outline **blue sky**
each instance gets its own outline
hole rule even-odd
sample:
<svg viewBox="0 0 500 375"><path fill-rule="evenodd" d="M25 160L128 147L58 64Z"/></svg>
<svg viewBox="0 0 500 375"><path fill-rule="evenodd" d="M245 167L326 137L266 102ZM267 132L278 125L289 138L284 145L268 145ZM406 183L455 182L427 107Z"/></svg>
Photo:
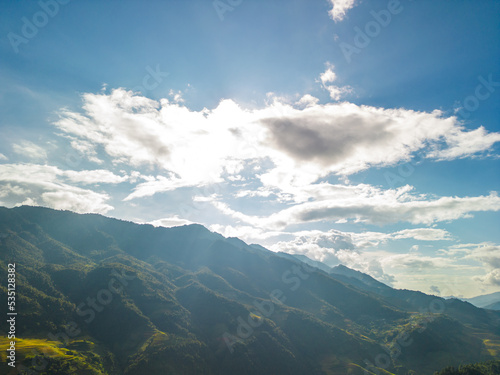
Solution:
<svg viewBox="0 0 500 375"><path fill-rule="evenodd" d="M43 0L0 3L0 204L9 207L26 204L97 213L128 220L166 226L198 222L215 231L279 251L303 254L331 265L343 263L395 286L443 295L471 296L500 290L499 182L500 120L500 1L334 0L107 1Z"/></svg>

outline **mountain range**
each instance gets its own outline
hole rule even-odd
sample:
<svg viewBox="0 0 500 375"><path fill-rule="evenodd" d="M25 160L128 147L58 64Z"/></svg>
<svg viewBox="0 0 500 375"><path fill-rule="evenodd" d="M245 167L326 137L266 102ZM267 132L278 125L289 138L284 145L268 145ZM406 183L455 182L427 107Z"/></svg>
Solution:
<svg viewBox="0 0 500 375"><path fill-rule="evenodd" d="M478 307L483 308L495 310L500 310L500 292L497 292L489 294L483 295L467 299L462 299Z"/></svg>
<svg viewBox="0 0 500 375"><path fill-rule="evenodd" d="M39 207L22 206L11 209L0 207L0 300L7 302L9 265L15 264L16 311L15 368L9 366L8 326L3 323L0 341L0 374L289 374L431 374L447 366L500 359L500 312L480 308L459 299L445 299L415 291L394 289L364 274L341 265L332 268L303 256L272 252L258 245L249 245L236 238L226 238L197 224L171 228L164 228L118 220L94 214L79 214Z"/></svg>

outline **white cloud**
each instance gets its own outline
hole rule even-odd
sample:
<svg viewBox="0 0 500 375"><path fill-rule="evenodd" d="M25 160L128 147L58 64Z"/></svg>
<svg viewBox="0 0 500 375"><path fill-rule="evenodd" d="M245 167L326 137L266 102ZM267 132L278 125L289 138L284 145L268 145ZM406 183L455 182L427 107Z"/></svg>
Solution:
<svg viewBox="0 0 500 375"><path fill-rule="evenodd" d="M61 171L57 173L60 175L66 177L73 182L85 184L117 184L128 180L130 178L127 176L120 176L116 175L110 171L100 169L102 170L89 170L75 171L71 170Z"/></svg>
<svg viewBox="0 0 500 375"><path fill-rule="evenodd" d="M70 144L73 149L78 152L74 156L80 159L84 157L87 157L89 161L98 164L102 164L105 162L97 157L97 152L94 146L91 142L76 138L68 135L63 135L70 140Z"/></svg>
<svg viewBox="0 0 500 375"><path fill-rule="evenodd" d="M19 143L13 144L12 148L15 153L25 157L32 160L41 160L43 161L47 159L47 154L45 150L41 147L29 141L24 140Z"/></svg>
<svg viewBox="0 0 500 375"><path fill-rule="evenodd" d="M331 267L342 264L348 267L370 275L378 280L392 286L395 280L393 276L386 273L380 261L380 255L372 253L361 252L355 246L349 233L345 233L338 231L332 230L327 233L316 231L298 233L296 238L290 241L281 241L271 247L271 250L285 252L291 254L299 254L304 255L314 260L322 262Z"/></svg>
<svg viewBox="0 0 500 375"><path fill-rule="evenodd" d="M331 266L342 264L370 275L390 285L396 281L394 277L386 272L386 268L392 271L404 269L411 272L416 272L423 269L431 269L450 266L451 262L443 257L422 256L416 253L404 254L396 254L378 250L381 245L387 242L404 238L412 238L425 241L431 241L449 238L449 233L443 230L431 228L418 228L390 233L372 232L344 232L332 229L327 232L323 232L316 230L287 233L295 238L288 241L280 241L269 247L274 251L280 251L292 254L302 254Z"/></svg>
<svg viewBox="0 0 500 375"><path fill-rule="evenodd" d="M307 95L302 96L300 100L297 102L295 103L300 107L307 107L316 105L319 101L319 99L309 94L305 94Z"/></svg>
<svg viewBox="0 0 500 375"><path fill-rule="evenodd" d="M500 246L489 242L477 244L469 244L462 248L467 254L464 258L473 259L482 262L486 266L491 269L500 269Z"/></svg>
<svg viewBox="0 0 500 375"><path fill-rule="evenodd" d="M29 190L21 187L17 185L12 185L9 183L5 184L7 185L0 186L0 198L2 198L6 197L10 195L23 196L29 194L30 192Z"/></svg>
<svg viewBox="0 0 500 375"><path fill-rule="evenodd" d="M270 189L261 187L254 190L242 190L238 191L235 195L235 197L239 198L248 197L268 197L274 194L276 194Z"/></svg>
<svg viewBox="0 0 500 375"><path fill-rule="evenodd" d="M315 185L314 188L300 190L299 198L302 202L272 214L267 217L252 216L233 210L226 204L222 202L213 202L214 206L225 214L243 222L259 227L282 229L291 225L322 221L336 221L345 219L379 225L401 222L408 222L414 224L428 224L471 217L473 212L490 211L500 211L500 198L494 191L487 196L469 197L452 197L430 198L424 195L414 195L409 193L412 187L406 186L396 189L384 190L365 184L347 186L343 185L332 185L324 183ZM406 238L447 239L445 231L436 231L428 229L402 231L398 234L399 238Z"/></svg>
<svg viewBox="0 0 500 375"><path fill-rule="evenodd" d="M445 230L434 228L417 228L413 229L407 229L391 233L374 232L366 231L358 233L350 233L357 248L376 247L390 240L408 239L412 239L420 241L428 241L451 240L451 234ZM411 247L416 251L418 251L418 245Z"/></svg>
<svg viewBox="0 0 500 375"><path fill-rule="evenodd" d="M327 64L327 70L320 75L320 79L323 85L333 82L337 79L337 77L334 71L333 72L334 66L330 64Z"/></svg>
<svg viewBox="0 0 500 375"><path fill-rule="evenodd" d="M3 155L5 154L0 153L0 160L8 160L7 156Z"/></svg>
<svg viewBox="0 0 500 375"><path fill-rule="evenodd" d="M157 227L168 227L166 228L172 227L192 224L194 223L190 221L185 219L180 218L176 215L173 216L173 217L158 219L147 223Z"/></svg>
<svg viewBox="0 0 500 375"><path fill-rule="evenodd" d="M168 192L177 189L178 187L187 186L180 181L181 180L175 178L171 173L169 177L162 176L160 175L155 177L153 176L142 176L146 181L139 184L134 188L134 191L125 198L124 197L124 201L129 201L133 199L152 196L157 193Z"/></svg>
<svg viewBox="0 0 500 375"><path fill-rule="evenodd" d="M75 139L75 142L83 141L86 148L91 143L93 147L102 146L113 162L138 167L158 167L173 174L176 180L175 187L208 184L221 181L221 175L228 172L226 166L230 160L234 161L230 173L237 173L243 160L258 156L254 146L250 147L253 137L246 137L245 131L238 124L250 124L253 120L249 114L230 100L222 101L215 110L192 111L185 107L164 99L158 102L118 89L109 94L87 94L83 96L85 115L64 111L56 126ZM138 193L132 197L139 197L143 193Z"/></svg>
<svg viewBox="0 0 500 375"><path fill-rule="evenodd" d="M475 212L500 210L500 199L495 192L477 197L439 197L414 193L411 185L389 190L367 184L352 184L346 176L371 168L388 166L411 160L417 152L428 159L449 159L474 156L491 150L498 134L481 129L466 131L455 117L444 118L441 112L418 112L405 109L388 109L345 103L318 104L317 98L305 95L293 106L276 97L262 109L244 109L231 100L222 100L216 108L194 111L181 104L166 100L154 101L123 90L115 90L108 94L85 94L82 113L63 112L56 126L70 139L74 147L91 159L104 151L115 166L128 170L133 167L142 172L117 175L103 169L97 172L55 171L58 187L44 187L36 203L57 206L69 201L80 210L106 211L108 197L103 193L92 200L99 205L91 207L85 192L77 191L84 203L80 207L66 184L88 185L129 181L136 185L124 200L130 201L181 188L230 187L229 194L233 199L270 202L269 206L260 203L261 211L241 212L231 207L227 195L214 188L214 194L194 194L193 205L208 203L235 221L230 225L211 225L210 229L231 237L238 237L248 241L270 243L275 240L272 250L304 254L332 265L342 263L389 283L395 282L394 276L399 272L414 275L423 270L444 270L453 263L443 261L444 257L426 257L414 249L401 256L377 252L379 247L387 242L408 239L419 241L440 241L453 239L447 230L432 228L412 228L389 233L376 232L348 233L338 231L289 233L284 228L321 221L354 222L382 225L401 222L424 225L470 217ZM156 220L154 225L171 226L191 223L182 215ZM332 65L319 78L322 85L333 86L337 79ZM336 174L343 183L333 184L318 180ZM32 186L9 180L10 185L32 190ZM37 197L32 193L21 196L27 199ZM464 141L470 134L473 146Z"/></svg>
<svg viewBox="0 0 500 375"><path fill-rule="evenodd" d="M327 63L327 70L320 75L320 80L323 88L329 91L331 99L337 101L341 99L341 97L348 93L352 93L352 88L348 86L344 86L342 87L331 84L338 78L334 71L334 65Z"/></svg>
<svg viewBox="0 0 500 375"><path fill-rule="evenodd" d="M360 232L344 232L332 229L326 232L315 230L305 230L292 232L284 231L274 231L264 227L258 227L251 225L240 225L234 226L230 225L212 224L210 229L227 237L237 237L249 242L268 242L270 250L296 254L304 254L314 259L323 261L328 252L333 256L340 250L353 250L374 249L387 242L405 238L410 238L423 241L450 240L450 234L444 230L432 228L419 228L388 233L364 231ZM270 238L280 238L280 240L269 241ZM418 250L418 245L413 246ZM293 238L287 240L283 238ZM334 258L338 262L337 258Z"/></svg>
<svg viewBox="0 0 500 375"><path fill-rule="evenodd" d="M178 90L177 92L173 92L175 91L171 89L169 92L169 96L172 98L175 103L181 103L185 101L182 96L182 91Z"/></svg>
<svg viewBox="0 0 500 375"><path fill-rule="evenodd" d="M128 180L129 176L119 176L107 170L83 170L79 171L69 170L62 170L55 166L32 164L0 164L0 181L12 181L20 183L34 183L50 181L51 182L56 181L58 177L65 179L71 182L86 184L116 184Z"/></svg>
<svg viewBox="0 0 500 375"><path fill-rule="evenodd" d="M271 246L270 249L277 252L279 251L291 254L300 254L308 256L309 258L323 262L328 265L335 265L341 263L338 256L339 252L343 250L353 251L355 248L350 234L334 230L328 232L314 231L310 231L295 233L295 238L289 241L280 241Z"/></svg>
<svg viewBox="0 0 500 375"><path fill-rule="evenodd" d="M336 22L344 19L346 15L348 10L352 9L355 5L356 0L328 0L332 6L332 8L329 12L330 17Z"/></svg>
<svg viewBox="0 0 500 375"><path fill-rule="evenodd" d="M284 232L268 231L260 228L256 228L252 226L238 226L215 224L209 226L210 230L221 234L226 237L236 237L245 241L249 242L257 242L273 237L281 236Z"/></svg>
<svg viewBox="0 0 500 375"><path fill-rule="evenodd" d="M409 251L411 253L418 253L420 249L420 246L418 245L415 245L411 246L411 247Z"/></svg>
<svg viewBox="0 0 500 375"><path fill-rule="evenodd" d="M39 204L56 209L68 210L81 213L106 213L114 208L105 202L109 199L109 195L75 187L62 185L57 191L49 191L41 193L40 199L31 199Z"/></svg>
<svg viewBox="0 0 500 375"><path fill-rule="evenodd" d="M169 182L160 181L158 191L185 186L198 186L226 181L243 181L241 173L248 165L258 163L265 166L259 175L253 174L250 178L258 178L265 186L285 190L292 186L307 186L330 174L348 175L373 167L388 166L410 160L418 151L430 158L447 158L471 156L490 150L500 133L488 133L482 128L466 132L454 117L444 118L441 112L419 112L403 109L383 109L344 102L321 105L311 96L304 96L298 104L301 109L281 102L276 98L263 109L245 110L230 100L222 100L214 110L193 111L182 105L164 100L157 102L118 88L109 94L84 94L83 114L64 110L55 125L71 138L73 147L96 159L96 148L101 146L114 163L136 167L159 168L167 174ZM326 85L335 79L335 74L330 66L320 78ZM474 147L455 141L470 136L474 136ZM151 183L137 188L152 192ZM140 190L129 199L145 196Z"/></svg>
<svg viewBox="0 0 500 375"><path fill-rule="evenodd" d="M78 171L62 170L53 166L30 164L0 164L0 181L3 185L0 189L0 195L6 202L10 201L16 205L22 204L41 205L57 209L65 209L78 212L106 213L114 208L106 202L111 198L107 193L97 192L71 185L75 183L89 184L108 183L116 184L124 181L128 177L120 177L106 170L86 171Z"/></svg>
<svg viewBox="0 0 500 375"><path fill-rule="evenodd" d="M447 147L443 149L438 149L429 153L427 157L441 160L451 160L459 158L472 157L480 153L491 149L496 142L500 142L500 133L488 133L483 126L470 131L465 131L463 127L456 127L447 135L445 140Z"/></svg>
<svg viewBox="0 0 500 375"><path fill-rule="evenodd" d="M383 264L388 267L402 269L400 268L410 269L414 272L422 272L420 271L436 268L441 268L450 266L450 258L439 257L423 256L418 254L412 253L408 253L406 254L395 254L387 257L383 259Z"/></svg>
<svg viewBox="0 0 500 375"><path fill-rule="evenodd" d="M408 238L412 238L417 240L428 241L451 240L451 234L445 230L441 229L431 228L418 228L414 229L407 229L396 232L392 235L394 239Z"/></svg>
<svg viewBox="0 0 500 375"><path fill-rule="evenodd" d="M392 201L384 202L380 200L376 201L361 199L357 202L332 200L316 202L304 203L282 211L271 216L271 225L290 225L288 224L329 220L336 220L344 218L350 218L356 221L382 225L399 222L408 222L414 224L431 224L437 222L453 220L466 217L471 217L471 212L486 211L500 211L500 198L494 193L486 196L457 198L459 197L444 197L432 200L428 200L415 197L410 200L405 200L395 196Z"/></svg>
<svg viewBox="0 0 500 375"><path fill-rule="evenodd" d="M479 262L482 266L481 268L485 275L473 277L473 280L482 284L482 286L496 286L500 285L500 245L490 242L483 242L481 243L472 243L458 244L451 246L447 249L440 249L440 253L458 261L474 261Z"/></svg>
<svg viewBox="0 0 500 375"><path fill-rule="evenodd" d="M449 233L445 230L430 228L417 228L390 233L363 231L365 232L344 232L332 229L326 232L316 230L293 232L276 232L279 233L294 236L293 240L285 241L280 241L270 247L274 251L280 251L290 253L298 253L307 255L314 259L323 261L325 254L335 255L339 251L353 251L357 252L368 248L372 250L387 242L405 238L410 238L422 241L431 241L449 239Z"/></svg>
<svg viewBox="0 0 500 375"><path fill-rule="evenodd" d="M494 269L486 274L484 277L478 276L474 278L476 280L488 285L500 286L500 269L496 268L498 269Z"/></svg>
<svg viewBox="0 0 500 375"><path fill-rule="evenodd" d="M373 167L389 166L411 159L412 154L442 141L450 131L454 130L458 132L455 118L442 118L439 110L430 113L399 109L383 109L344 102L340 103L313 106L300 110L282 106L280 113L261 120L267 131L266 145L270 148L267 153L272 159L276 167L265 175L267 181L276 184L290 182L296 184L313 182L317 179L332 173L348 175Z"/></svg>
<svg viewBox="0 0 500 375"><path fill-rule="evenodd" d="M237 220L237 222L243 222L251 225L258 228L264 228L265 224L260 221L265 218L260 218L255 216L247 215L240 212L234 210L229 207L226 203L218 201L212 201L211 204L220 211L226 215L231 217ZM259 223L260 222L264 225L260 225Z"/></svg>
<svg viewBox="0 0 500 375"><path fill-rule="evenodd" d="M324 87L329 93L331 99L337 101L341 99L344 95L352 92L352 88L351 90L348 86L341 87L334 85L325 85Z"/></svg>
<svg viewBox="0 0 500 375"><path fill-rule="evenodd" d="M207 194L207 192L205 192L205 194L200 195L196 195L192 197L193 202L198 202L205 203L214 201L220 198L220 195L216 193L211 194Z"/></svg>

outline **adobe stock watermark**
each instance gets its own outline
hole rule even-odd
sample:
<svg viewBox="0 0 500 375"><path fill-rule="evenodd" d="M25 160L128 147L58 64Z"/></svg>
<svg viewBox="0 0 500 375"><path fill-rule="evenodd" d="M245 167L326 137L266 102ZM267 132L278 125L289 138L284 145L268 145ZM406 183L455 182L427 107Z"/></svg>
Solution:
<svg viewBox="0 0 500 375"><path fill-rule="evenodd" d="M268 294L270 301L262 300L254 300L253 305L262 316L259 316L253 313L248 314L246 321L240 316L237 318L238 324L236 332L236 336L228 332L223 333L222 338L231 354L233 354L234 350L233 346L249 338L255 331L255 329L262 325L264 321L263 317L270 318L275 311L275 304L284 304L287 298L284 292L280 289L275 289ZM306 280L311 276L308 274L315 270L314 268L309 266L304 263L295 264L283 273L281 279L283 283L291 285L289 288L290 291L296 291L300 288L302 281Z"/></svg>
<svg viewBox="0 0 500 375"><path fill-rule="evenodd" d="M74 168L80 165L82 161L83 157L83 154L79 151L68 147L67 152L64 158L65 164L70 167Z"/></svg>
<svg viewBox="0 0 500 375"><path fill-rule="evenodd" d="M132 89L135 92L140 92L144 95L147 91L151 91L155 89L163 82L164 78L168 77L170 73L161 71L158 63L154 69L148 65L145 69L147 73L141 81L142 85L136 86Z"/></svg>
<svg viewBox="0 0 500 375"><path fill-rule="evenodd" d="M485 78L481 75L477 77L478 83L472 94L464 98L463 101L456 103L460 106L455 112L458 118L464 120L469 118L472 112L478 110L481 102L488 100L500 85L500 81L493 81L493 76L491 73ZM398 166L392 171L384 172L384 177L388 186L391 188L404 184L407 178L408 178L414 173L419 162L423 161L424 157L419 155L417 155L409 161Z"/></svg>
<svg viewBox="0 0 500 375"><path fill-rule="evenodd" d="M178 207L178 211L180 212L181 218L185 218L187 219L191 218L196 214L198 214L207 209L212 201L213 197L219 195L222 190L221 183L215 183L211 184L202 186L204 187L198 186L194 187L193 194L193 198L190 203L181 203Z"/></svg>
<svg viewBox="0 0 500 375"><path fill-rule="evenodd" d="M354 27L355 35L352 44L344 42L339 43L339 46L347 62L350 63L354 54L359 54L362 50L370 45L371 41L379 35L383 29L387 27L391 22L394 16L400 13L405 9L399 0L389 0L385 9L379 10L380 11L371 10L370 13L373 19L369 21L361 28L358 26Z"/></svg>
<svg viewBox="0 0 500 375"><path fill-rule="evenodd" d="M468 119L471 113L477 110L480 106L480 102L484 101L490 98L493 92L495 92L495 88L500 87L500 81L494 81L491 72L486 80L483 76L478 76L479 83L476 87L473 94L466 97L462 102L458 102L460 108L455 112L460 118L464 119Z"/></svg>
<svg viewBox="0 0 500 375"><path fill-rule="evenodd" d="M21 17L22 25L20 30L20 34L12 32L8 32L7 36L12 47L15 53L19 53L19 46L22 44L26 44L38 34L39 30L47 25L50 19L55 17L60 12L60 6L68 4L71 0L40 0L38 3L40 10L34 13L30 18L26 17Z"/></svg>
<svg viewBox="0 0 500 375"><path fill-rule="evenodd" d="M398 166L394 170L394 172L388 171L384 172L384 177L388 186L392 188L396 187L397 185L401 185L405 183L406 179L410 177L414 173L419 162L423 160L423 156L417 155L419 156L414 157L409 161Z"/></svg>
<svg viewBox="0 0 500 375"><path fill-rule="evenodd" d="M363 360L368 369L364 369L365 374L373 374L377 375L381 374L380 369L386 370L397 360L402 353L402 348L410 347L413 343L413 339L408 331L403 331L399 333L394 341L392 346L382 346L385 352L380 353L375 357L373 362L367 359ZM436 319L436 314L442 314L445 310L445 305L441 299L437 298L431 301L428 308L420 308L419 313L428 315L423 319L417 319L413 316L410 320L411 329L415 332L422 333L428 328L428 324L432 322Z"/></svg>
<svg viewBox="0 0 500 375"><path fill-rule="evenodd" d="M112 277L109 281L106 288L102 288L96 293L95 297L88 297L85 302L79 303L76 308L76 314L83 319L83 323L90 324L95 319L96 315L104 310L106 306L110 304L114 298L113 294L119 294L127 284L137 276L133 275L127 275L123 268L119 274L115 269L110 274ZM22 364L17 365L16 369L24 374L39 374L46 370L48 363L44 357L49 350L47 347L46 350L41 349L39 352L36 348L31 350L32 356L31 369ZM72 339L74 339L82 333L82 330L76 321L70 321L64 326L64 330L56 333L49 333L46 338L51 341L58 341L63 343L63 345L68 345Z"/></svg>
<svg viewBox="0 0 500 375"><path fill-rule="evenodd" d="M229 11L230 12L234 11L235 8L239 6L243 3L243 0L213 0L212 4L218 16L221 21L224 21L224 14Z"/></svg>

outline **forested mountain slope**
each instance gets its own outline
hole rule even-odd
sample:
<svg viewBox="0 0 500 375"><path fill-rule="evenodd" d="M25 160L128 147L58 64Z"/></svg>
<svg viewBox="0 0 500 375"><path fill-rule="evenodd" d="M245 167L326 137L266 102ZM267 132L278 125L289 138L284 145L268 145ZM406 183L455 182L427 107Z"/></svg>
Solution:
<svg viewBox="0 0 500 375"><path fill-rule="evenodd" d="M416 292L395 290L376 281L363 283L365 276L351 277L348 269L342 274L328 273L294 258L283 257L258 246L250 246L237 239L227 239L199 225L192 225L167 229L127 222L92 214L84 215L38 207L22 207L10 209L0 208L0 300L7 301L7 264L15 262L17 301L16 341L18 373L30 373L30 368L41 374L363 374L376 374L430 374L447 366L500 358L500 313L481 309L459 300L446 300ZM7 364L6 323L1 326L1 373L16 373Z"/></svg>

